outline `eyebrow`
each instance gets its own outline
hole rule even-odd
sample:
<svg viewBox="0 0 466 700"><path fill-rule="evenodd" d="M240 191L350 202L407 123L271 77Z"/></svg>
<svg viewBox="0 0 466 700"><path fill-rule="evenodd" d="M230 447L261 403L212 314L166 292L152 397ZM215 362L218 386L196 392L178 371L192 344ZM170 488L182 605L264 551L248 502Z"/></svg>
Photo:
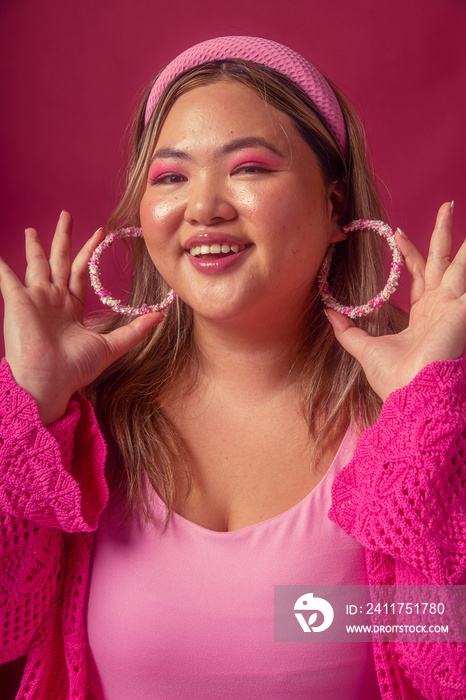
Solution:
<svg viewBox="0 0 466 700"><path fill-rule="evenodd" d="M181 150L172 148L162 148L157 150L151 160L150 165L158 158L166 159L171 158L171 159L188 160L192 160L191 156L187 153Z"/></svg>
<svg viewBox="0 0 466 700"><path fill-rule="evenodd" d="M281 159L285 158L284 154L273 144L261 137L244 137L232 141L216 150L215 157L218 157L232 153L236 151L256 146L265 148ZM192 157L186 152L175 148L166 147L157 150L151 160L150 165L158 158L175 159L187 161L191 161Z"/></svg>
<svg viewBox="0 0 466 700"><path fill-rule="evenodd" d="M237 139L222 147L217 155L222 155L231 153L235 151L255 146L260 146L270 151L281 159L285 158L284 154L273 144L261 137L246 137L244 138Z"/></svg>

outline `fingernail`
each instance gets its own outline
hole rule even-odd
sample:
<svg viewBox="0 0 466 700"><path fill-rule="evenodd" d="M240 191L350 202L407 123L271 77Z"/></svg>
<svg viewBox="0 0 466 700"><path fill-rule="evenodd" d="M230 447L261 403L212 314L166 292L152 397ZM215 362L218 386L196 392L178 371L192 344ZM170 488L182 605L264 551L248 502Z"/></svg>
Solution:
<svg viewBox="0 0 466 700"><path fill-rule="evenodd" d="M397 229L396 229L399 234L406 239L408 238L407 236L402 229L398 227Z"/></svg>
<svg viewBox="0 0 466 700"><path fill-rule="evenodd" d="M93 235L95 235L101 231L103 231L103 227L99 227L94 233Z"/></svg>
<svg viewBox="0 0 466 700"><path fill-rule="evenodd" d="M451 204L451 212L453 215L454 211L454 202L452 199Z"/></svg>
<svg viewBox="0 0 466 700"><path fill-rule="evenodd" d="M60 214L59 218L61 218L61 217L65 212L67 210L63 209Z"/></svg>

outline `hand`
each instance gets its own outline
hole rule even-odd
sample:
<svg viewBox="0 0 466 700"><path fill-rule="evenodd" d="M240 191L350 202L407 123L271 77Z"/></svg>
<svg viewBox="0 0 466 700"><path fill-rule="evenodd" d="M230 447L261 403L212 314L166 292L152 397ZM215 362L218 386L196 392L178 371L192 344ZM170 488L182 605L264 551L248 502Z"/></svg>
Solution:
<svg viewBox="0 0 466 700"><path fill-rule="evenodd" d="M37 233L34 229L26 229L26 251L27 267L24 286L4 261L0 257L0 289L5 301L5 355L16 382L36 400L42 422L46 425L62 418L73 393L89 384L108 366L142 340L149 331L164 318L160 312L138 317L129 324L105 335L87 329L83 323L83 310L87 287L89 258L104 236L103 229L99 229L83 247L71 263L71 238L72 218L66 211L61 213L51 247L50 260L46 258Z"/></svg>
<svg viewBox="0 0 466 700"><path fill-rule="evenodd" d="M450 260L451 250L452 210L449 202L440 207L430 244L427 263L413 244L397 231L396 240L405 259L407 269L412 279L411 292L411 306L408 328L398 334L376 337L372 337L361 329L355 327L352 321L331 310L327 312L337 338L344 348L360 362L371 386L383 400L396 389L406 385L427 365L434 361L458 359L464 353L466 341L466 239L452 262Z"/></svg>

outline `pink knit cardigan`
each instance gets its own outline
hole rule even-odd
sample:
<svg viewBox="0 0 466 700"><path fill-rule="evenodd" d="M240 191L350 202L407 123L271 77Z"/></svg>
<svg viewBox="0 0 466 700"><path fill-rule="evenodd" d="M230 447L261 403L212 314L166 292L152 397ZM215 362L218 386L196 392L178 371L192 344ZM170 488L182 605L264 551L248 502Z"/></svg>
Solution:
<svg viewBox="0 0 466 700"><path fill-rule="evenodd" d="M27 654L27 662L17 698L40 700L86 699L86 642L85 609L93 534L108 497L104 473L106 447L90 406L82 396L74 395L65 418L47 429L41 425L35 403L14 381L5 360L0 365L0 585L0 664ZM353 459L335 479L330 517L365 547L369 581L374 584L466 584L466 359L430 364L408 386L393 392L384 404L379 421L361 435ZM374 657L383 700L436 699L466 699L466 643L374 643Z"/></svg>

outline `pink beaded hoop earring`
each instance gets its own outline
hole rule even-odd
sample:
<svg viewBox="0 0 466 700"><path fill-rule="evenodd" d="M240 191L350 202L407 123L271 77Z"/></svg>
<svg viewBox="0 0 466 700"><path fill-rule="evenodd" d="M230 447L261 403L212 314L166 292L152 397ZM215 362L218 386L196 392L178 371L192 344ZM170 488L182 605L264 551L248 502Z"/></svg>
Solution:
<svg viewBox="0 0 466 700"><path fill-rule="evenodd" d="M323 301L325 305L343 315L353 319L366 316L386 302L396 289L403 264L403 258L400 250L395 241L392 229L382 221L367 219L363 219L354 221L343 227L343 232L361 231L367 229L374 231L385 238L392 253L392 261L389 276L386 284L382 291L375 297L369 300L366 304L357 306L346 306L337 302L330 292L327 281L334 249L334 244L330 246L324 259L318 275L319 290Z"/></svg>
<svg viewBox="0 0 466 700"><path fill-rule="evenodd" d="M89 267L91 285L103 304L110 306L116 313L120 313L125 315L140 316L154 311L163 312L174 302L176 295L174 291L170 290L164 300L158 304L149 306L145 304L139 308L122 305L121 300L113 298L109 292L103 288L100 279L100 258L104 250L105 250L117 240L127 237L143 237L142 229L135 227L127 227L119 230L113 233L109 233L97 247L90 258Z"/></svg>

